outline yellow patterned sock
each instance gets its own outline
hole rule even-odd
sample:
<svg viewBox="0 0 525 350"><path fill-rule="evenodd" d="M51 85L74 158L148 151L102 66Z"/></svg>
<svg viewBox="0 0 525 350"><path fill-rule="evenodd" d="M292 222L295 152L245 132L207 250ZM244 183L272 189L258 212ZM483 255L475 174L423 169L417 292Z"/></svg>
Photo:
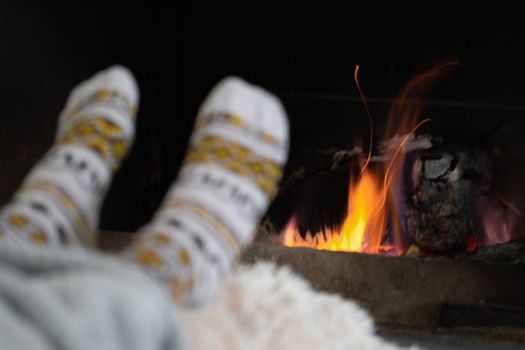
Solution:
<svg viewBox="0 0 525 350"><path fill-rule="evenodd" d="M178 178L169 191L153 220L138 233L138 239L125 253L126 257L138 263L147 272L169 286L175 299L185 304L194 305L203 302L213 294L218 282L229 270L244 246L251 242L254 230L275 192L288 151L288 124L284 109L278 99L262 89L247 83L238 78L227 78L218 84L209 95L200 109L186 158Z"/></svg>
<svg viewBox="0 0 525 350"><path fill-rule="evenodd" d="M117 169L132 143L134 132L134 119L139 97L137 86L131 73L123 67L116 66L99 73L90 79L82 83L73 90L60 117L55 142L51 149L31 171L14 197L0 212L0 244L24 244L30 242L36 245L93 244L98 221L98 215L101 203L110 183L113 172Z"/></svg>

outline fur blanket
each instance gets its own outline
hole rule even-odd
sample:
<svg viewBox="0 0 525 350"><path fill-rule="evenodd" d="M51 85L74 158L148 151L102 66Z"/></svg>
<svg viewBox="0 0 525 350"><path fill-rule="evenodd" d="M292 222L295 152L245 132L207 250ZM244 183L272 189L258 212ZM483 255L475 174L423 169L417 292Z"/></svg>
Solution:
<svg viewBox="0 0 525 350"><path fill-rule="evenodd" d="M214 302L203 308L195 310L184 310L184 316L188 328L191 349L198 350L210 349L219 350L300 349L327 349L392 350L400 348L381 340L374 332L374 324L369 314L354 303L337 295L314 291L306 281L285 267L276 267L273 263L260 262L256 264L240 266L232 275L219 292Z"/></svg>

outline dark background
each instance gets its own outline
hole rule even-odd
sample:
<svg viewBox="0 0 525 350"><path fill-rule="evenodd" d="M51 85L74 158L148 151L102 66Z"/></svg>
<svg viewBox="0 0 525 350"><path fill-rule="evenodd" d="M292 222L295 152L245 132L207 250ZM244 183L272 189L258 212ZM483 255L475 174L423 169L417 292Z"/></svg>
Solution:
<svg viewBox="0 0 525 350"><path fill-rule="evenodd" d="M482 18L474 22L470 16L428 18L416 15L397 17L385 10L387 19L380 18L377 8L371 11L337 8L320 2L312 5L250 4L243 6L186 1L168 4L158 1L89 3L13 0L0 3L0 201L7 201L34 162L41 157L52 142L57 117L71 88L97 71L117 63L128 66L136 75L142 94L135 145L129 157L115 179L103 210L101 228L116 230L134 230L148 220L175 176L183 156L197 109L211 87L225 75L238 75L275 93L283 100L291 122L291 158L287 171L301 162L309 148L350 147L360 142L366 145L368 132L366 115L358 98L353 79L354 65L361 64L360 83L369 99L378 138L381 134L390 99L415 72L446 58L457 58L462 64L433 91L431 107L425 112L435 120L422 131L440 134L449 141L478 147L497 153L503 158L496 180L502 194L519 203L525 190L523 183L525 115L525 27L521 20Z"/></svg>

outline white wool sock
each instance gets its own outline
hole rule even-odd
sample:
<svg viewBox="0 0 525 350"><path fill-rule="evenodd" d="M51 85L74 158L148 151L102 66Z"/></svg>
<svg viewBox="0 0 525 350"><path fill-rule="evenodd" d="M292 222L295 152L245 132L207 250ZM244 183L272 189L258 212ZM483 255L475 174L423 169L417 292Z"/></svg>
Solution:
<svg viewBox="0 0 525 350"><path fill-rule="evenodd" d="M233 261L239 256L241 249L251 241L255 227L266 210L270 200L274 195L288 151L288 124L284 109L278 99L262 89L247 83L238 78L229 77L223 80L213 89L201 107L183 166L178 178L169 191L153 220L138 233L138 238L124 255L137 262L148 272L170 286L174 299L188 305L197 304L209 298L214 291L219 280L230 268Z"/></svg>
<svg viewBox="0 0 525 350"><path fill-rule="evenodd" d="M103 198L109 186L113 172L117 169L132 143L134 132L134 119L139 97L137 86L131 73L123 67L115 66L101 72L78 86L72 91L60 116L54 145L32 170L12 200L0 211L0 240L15 244L29 241L36 245L93 244L98 223L98 215Z"/></svg>

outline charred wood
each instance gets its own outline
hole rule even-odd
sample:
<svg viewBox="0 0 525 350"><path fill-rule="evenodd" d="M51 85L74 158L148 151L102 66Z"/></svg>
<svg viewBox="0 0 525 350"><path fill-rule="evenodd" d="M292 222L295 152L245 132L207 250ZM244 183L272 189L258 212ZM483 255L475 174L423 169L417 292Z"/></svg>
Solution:
<svg viewBox="0 0 525 350"><path fill-rule="evenodd" d="M480 230L477 205L479 198L490 187L491 165L489 157L481 152L459 147L436 148L421 152L416 152L412 167L412 180L413 188L408 197L407 206L407 231L417 245L424 251L436 254L448 254L466 251L480 240Z"/></svg>

